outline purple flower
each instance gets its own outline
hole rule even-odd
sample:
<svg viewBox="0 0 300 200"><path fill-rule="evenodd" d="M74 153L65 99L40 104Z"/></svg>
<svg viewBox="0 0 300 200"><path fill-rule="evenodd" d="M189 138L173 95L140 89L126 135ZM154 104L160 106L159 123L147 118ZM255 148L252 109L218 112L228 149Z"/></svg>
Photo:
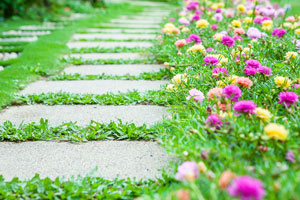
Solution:
<svg viewBox="0 0 300 200"><path fill-rule="evenodd" d="M203 102L204 98L204 96L202 92L196 89L193 89L189 90L190 97L189 95L186 99L189 100L192 98L194 99L194 101L199 103L200 104Z"/></svg>
<svg viewBox="0 0 300 200"><path fill-rule="evenodd" d="M222 126L222 122L219 118L218 114L212 114L208 116L206 120L206 125L213 127L217 127L215 128L220 129Z"/></svg>
<svg viewBox="0 0 300 200"><path fill-rule="evenodd" d="M263 19L258 17L256 18L255 18L253 22L257 24L260 24L261 26Z"/></svg>
<svg viewBox="0 0 300 200"><path fill-rule="evenodd" d="M223 36L221 42L222 44L228 46L226 47L230 47L234 46L235 42L234 39L229 36Z"/></svg>
<svg viewBox="0 0 300 200"><path fill-rule="evenodd" d="M217 65L219 62L220 61L216 58L211 56L207 56L203 59L205 63L202 64L204 65Z"/></svg>
<svg viewBox="0 0 300 200"><path fill-rule="evenodd" d="M246 66L244 70L244 73L249 76L254 75L257 73L257 69L255 68Z"/></svg>
<svg viewBox="0 0 300 200"><path fill-rule="evenodd" d="M210 47L206 49L206 52L212 52L214 49Z"/></svg>
<svg viewBox="0 0 300 200"><path fill-rule="evenodd" d="M237 35L232 38L236 41L237 40L238 40L242 41L243 39L241 36Z"/></svg>
<svg viewBox="0 0 300 200"><path fill-rule="evenodd" d="M225 77L229 74L226 68L219 67L215 67L217 68L212 69L212 73L217 75L218 78L219 76L220 73L223 74L224 78Z"/></svg>
<svg viewBox="0 0 300 200"><path fill-rule="evenodd" d="M183 18L180 18L178 21L180 24L189 25L190 23L187 19Z"/></svg>
<svg viewBox="0 0 300 200"><path fill-rule="evenodd" d="M222 9L221 8L217 8L215 12L217 13L221 13L222 11Z"/></svg>
<svg viewBox="0 0 300 200"><path fill-rule="evenodd" d="M218 29L218 25L214 24L212 26L211 24L211 29L215 31Z"/></svg>
<svg viewBox="0 0 300 200"><path fill-rule="evenodd" d="M288 107L296 103L298 103L298 99L299 97L295 92L291 92L287 91L288 92L282 92L278 95L279 99L279 102L278 103Z"/></svg>
<svg viewBox="0 0 300 200"><path fill-rule="evenodd" d="M186 7L187 10L196 10L198 8L199 4L198 2L193 2L193 1L189 3Z"/></svg>
<svg viewBox="0 0 300 200"><path fill-rule="evenodd" d="M247 67L258 68L261 66L260 62L256 60L252 59L250 59L246 61Z"/></svg>
<svg viewBox="0 0 300 200"><path fill-rule="evenodd" d="M199 177L199 172L198 167L196 162L191 161L187 161L178 167L178 170L175 176L175 177L177 180L186 181L192 181Z"/></svg>
<svg viewBox="0 0 300 200"><path fill-rule="evenodd" d="M196 14L197 15L194 15L191 19L191 21L197 21L201 19L201 16Z"/></svg>
<svg viewBox="0 0 300 200"><path fill-rule="evenodd" d="M190 43L191 42L196 42L194 43L198 44L202 42L200 38L201 37L195 34L190 34L188 38L187 37L186 42Z"/></svg>
<svg viewBox="0 0 300 200"><path fill-rule="evenodd" d="M285 29L279 29L275 28L272 33L272 36L277 36L279 38L283 37L287 32Z"/></svg>
<svg viewBox="0 0 300 200"><path fill-rule="evenodd" d="M255 110L257 106L256 105L253 101L249 100L241 100L234 104L233 109L238 112L243 113L250 113L250 114L254 113L254 109Z"/></svg>
<svg viewBox="0 0 300 200"><path fill-rule="evenodd" d="M290 162L293 163L295 163L295 159L294 152L292 151L288 151L285 156L285 159Z"/></svg>
<svg viewBox="0 0 300 200"><path fill-rule="evenodd" d="M258 73L264 74L268 76L271 76L272 74L272 69L266 66L260 66L257 70Z"/></svg>
<svg viewBox="0 0 300 200"><path fill-rule="evenodd" d="M235 85L230 85L226 86L223 90L223 94L227 97L226 98L230 99L230 100L235 102L238 101L238 100L241 96L242 93L239 87Z"/></svg>
<svg viewBox="0 0 300 200"><path fill-rule="evenodd" d="M299 89L300 88L300 84L293 84L291 87L295 89Z"/></svg>
<svg viewBox="0 0 300 200"><path fill-rule="evenodd" d="M221 22L223 19L223 15L221 13L217 13L214 15L214 18L217 22Z"/></svg>
<svg viewBox="0 0 300 200"><path fill-rule="evenodd" d="M233 179L233 181L228 187L227 191L230 196L234 197L238 197L242 200L262 200L265 195L265 190L260 180L258 180L249 176L243 176Z"/></svg>
<svg viewBox="0 0 300 200"><path fill-rule="evenodd" d="M262 37L263 36L262 33L256 28L252 27L248 29L247 34L250 39L258 39Z"/></svg>
<svg viewBox="0 0 300 200"><path fill-rule="evenodd" d="M170 22L174 22L175 20L175 18L170 18L169 20Z"/></svg>

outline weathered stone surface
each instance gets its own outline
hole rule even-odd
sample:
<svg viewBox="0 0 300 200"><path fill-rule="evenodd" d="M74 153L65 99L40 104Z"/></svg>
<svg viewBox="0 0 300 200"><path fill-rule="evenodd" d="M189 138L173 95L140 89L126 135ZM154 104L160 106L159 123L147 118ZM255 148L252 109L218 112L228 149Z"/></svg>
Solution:
<svg viewBox="0 0 300 200"><path fill-rule="evenodd" d="M87 29L87 32L95 33L99 32L108 33L143 33L152 34L160 32L158 31L160 30L148 29L106 29L102 28L104 29L96 28L91 28Z"/></svg>
<svg viewBox="0 0 300 200"><path fill-rule="evenodd" d="M136 53L73 53L75 54L67 55L66 54L65 58L74 58L86 60L91 60L108 59L113 59L117 60L121 59L128 60L141 59L143 58L140 54Z"/></svg>
<svg viewBox="0 0 300 200"><path fill-rule="evenodd" d="M51 30L55 29L64 28L61 26L45 25L43 25L45 26L41 25L27 25L19 27L20 30Z"/></svg>
<svg viewBox="0 0 300 200"><path fill-rule="evenodd" d="M0 38L0 41L5 42L33 42L39 39L37 38L39 37L35 36L33 37L24 37L8 38Z"/></svg>
<svg viewBox="0 0 300 200"><path fill-rule="evenodd" d="M153 179L161 176L161 169L168 169L169 162L175 160L174 157L168 156L162 147L154 142L134 141L97 141L77 144L64 142L65 143L40 141L38 142L29 142L17 143L1 142L0 145L0 172L6 180L10 180L14 177L18 177L21 179L27 179L32 178L37 172L43 178L48 177L52 179L63 176L68 179L78 175L85 176L97 167L97 172L92 176L99 176L107 179L122 178Z"/></svg>
<svg viewBox="0 0 300 200"><path fill-rule="evenodd" d="M136 80L80 80L76 81L39 81L32 83L21 92L21 94L37 94L53 92L66 92L80 94L105 94L110 92L112 93L125 92L129 91L136 90L140 92L144 92L148 90L160 90L161 86L167 83L166 81L158 81Z"/></svg>
<svg viewBox="0 0 300 200"><path fill-rule="evenodd" d="M91 120L98 122L104 123L108 123L111 121L116 121L120 119L124 122L134 123L137 125L144 125L142 124L152 125L156 123L161 120L164 115L167 115L166 107L158 106L143 105L135 106L111 106L89 105L57 105L53 106L41 105L27 105L25 106L17 106L9 107L5 109L0 112L0 124L2 124L8 120L17 125L22 123L27 123L34 122L39 123L41 118L49 120L49 124L54 126L59 125L66 122L77 122L78 125L86 125L90 124Z"/></svg>
<svg viewBox="0 0 300 200"><path fill-rule="evenodd" d="M115 33L116 34L100 33L89 33L85 34L74 34L73 39L75 40L84 39L88 40L97 39L106 39L121 40L125 40L132 39L130 40L141 39L155 39L155 35L151 34L124 34L126 33L121 34Z"/></svg>
<svg viewBox="0 0 300 200"><path fill-rule="evenodd" d="M151 28L155 29L156 28L160 28L160 25L156 25L150 24L151 25L143 24L125 24L109 23L103 23L100 25L108 27L117 27L132 28Z"/></svg>
<svg viewBox="0 0 300 200"><path fill-rule="evenodd" d="M91 75L99 75L103 74L110 75L138 75L145 72L157 72L161 69L164 69L165 67L161 65L156 65L136 64L128 64L124 65L88 65L72 66L68 67L63 71L68 74L72 74Z"/></svg>
<svg viewBox="0 0 300 200"><path fill-rule="evenodd" d="M74 48L78 49L83 48L109 48L122 47L133 48L137 47L146 48L153 46L154 45L150 42L145 42L141 41L137 42L126 42L118 41L108 42L104 41L102 42L86 41L84 42L70 42L66 45L70 48Z"/></svg>
<svg viewBox="0 0 300 200"><path fill-rule="evenodd" d="M10 30L12 31L8 31L1 33L4 35L14 35L27 36L31 36L46 35L51 33L51 31L22 31Z"/></svg>
<svg viewBox="0 0 300 200"><path fill-rule="evenodd" d="M151 20L153 19L148 20L134 19L112 19L111 22L114 23L121 23L130 24L128 23L137 24L160 24L162 20Z"/></svg>

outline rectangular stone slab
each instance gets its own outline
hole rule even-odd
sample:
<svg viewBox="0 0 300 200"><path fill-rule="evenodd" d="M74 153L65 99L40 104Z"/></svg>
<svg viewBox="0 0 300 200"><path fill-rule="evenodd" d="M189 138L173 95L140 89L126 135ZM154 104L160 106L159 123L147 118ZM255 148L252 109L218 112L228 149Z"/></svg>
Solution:
<svg viewBox="0 0 300 200"><path fill-rule="evenodd" d="M4 35L14 35L27 36L31 36L46 35L51 33L51 31L20 31L10 30L12 31L8 31L1 33Z"/></svg>
<svg viewBox="0 0 300 200"><path fill-rule="evenodd" d="M157 72L161 70L159 69L163 69L167 68L161 65L141 64L128 64L124 65L88 65L72 66L68 67L63 71L68 74L72 74L91 75L99 75L103 74L110 75L138 75L145 72Z"/></svg>
<svg viewBox="0 0 300 200"><path fill-rule="evenodd" d="M39 81L29 84L25 89L21 91L21 94L37 94L53 92L64 92L80 94L100 94L124 92L135 90L140 92L144 92L150 90L160 90L161 86L167 83L166 81L159 81L137 80L76 80L72 81Z"/></svg>
<svg viewBox="0 0 300 200"><path fill-rule="evenodd" d="M33 42L39 39L37 38L39 37L35 36L33 37L24 37L8 38L0 38L0 42Z"/></svg>
<svg viewBox="0 0 300 200"><path fill-rule="evenodd" d="M90 124L91 120L102 123L107 123L121 119L123 123L127 122L134 123L139 126L144 124L151 125L156 123L161 120L164 115L167 115L166 108L167 107L146 105L128 106L111 106L89 105L57 105L53 106L41 105L26 105L24 106L12 106L0 111L0 124L2 124L8 120L17 125L24 123L29 123L34 122L39 123L41 118L49 120L49 124L54 126L59 125L63 123L70 122L77 122L78 125L82 126Z"/></svg>
<svg viewBox="0 0 300 200"><path fill-rule="evenodd" d="M101 28L103 29L97 28L90 28L86 30L88 31L87 32L95 33L99 32L112 33L141 33L154 34L159 32L159 30L149 29L107 29Z"/></svg>
<svg viewBox="0 0 300 200"><path fill-rule="evenodd" d="M51 30L63 28L63 26L55 26L49 25L45 26L33 25L25 25L18 28L21 30Z"/></svg>
<svg viewBox="0 0 300 200"><path fill-rule="evenodd" d="M74 40L85 39L89 40L94 39L109 39L120 40L124 40L133 39L131 40L138 39L155 39L156 36L152 34L123 34L125 33L121 34L115 33L117 34L99 33L87 33L83 34L74 34L73 37Z"/></svg>
<svg viewBox="0 0 300 200"><path fill-rule="evenodd" d="M151 28L155 29L156 28L160 28L160 25L154 25L150 24L152 25L142 24L125 24L109 23L102 23L101 26L114 27L118 27L133 28Z"/></svg>
<svg viewBox="0 0 300 200"><path fill-rule="evenodd" d="M64 58L73 58L87 60L91 60L108 59L113 59L117 60L121 59L126 60L143 59L143 57L138 53L75 53L73 54L64 56Z"/></svg>
<svg viewBox="0 0 300 200"><path fill-rule="evenodd" d="M115 23L123 23L127 24L131 23L136 24L160 24L162 20L147 20L131 19L114 19L110 20L110 22Z"/></svg>
<svg viewBox="0 0 300 200"><path fill-rule="evenodd" d="M119 41L121 42L116 41L112 42L104 42L106 41L100 42L87 41L85 42L71 42L67 43L67 46L70 48L78 48L76 49L85 48L97 48L95 47L102 48L109 48L122 47L133 48L137 47L148 48L154 45L150 42L145 42L141 41L137 42L125 42Z"/></svg>
<svg viewBox="0 0 300 200"><path fill-rule="evenodd" d="M65 177L67 180L73 176L77 177L77 175L85 176L97 167L99 168L96 173L92 175L102 177L111 180L118 177L124 179L128 178L147 179L154 179L161 176L161 169L165 168L168 172L169 161L175 161L174 157L167 155L163 148L154 142L134 141L97 141L82 143L54 142L37 141L35 142L24 142L20 143L4 142L0 142L0 174L8 181L15 177L19 177L21 180L30 179L37 173L43 178L48 177L53 180L57 177Z"/></svg>

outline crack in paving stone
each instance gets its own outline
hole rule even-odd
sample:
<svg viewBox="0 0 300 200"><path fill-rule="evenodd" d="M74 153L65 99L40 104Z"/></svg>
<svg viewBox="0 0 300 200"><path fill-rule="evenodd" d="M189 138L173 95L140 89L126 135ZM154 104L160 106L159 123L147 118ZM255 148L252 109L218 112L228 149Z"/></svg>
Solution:
<svg viewBox="0 0 300 200"><path fill-rule="evenodd" d="M108 48L123 47L132 48L139 47L148 48L153 46L154 45L150 42L142 42L144 41L138 42L100 42L91 42L88 41L84 42L71 42L67 43L67 46L70 48L78 48L76 49L85 48L93 48L97 47L102 48Z"/></svg>
<svg viewBox="0 0 300 200"><path fill-rule="evenodd" d="M71 58L87 60L91 60L110 59L118 60L122 59L127 60L141 59L145 58L138 53L74 53L69 55L64 56L65 59Z"/></svg>

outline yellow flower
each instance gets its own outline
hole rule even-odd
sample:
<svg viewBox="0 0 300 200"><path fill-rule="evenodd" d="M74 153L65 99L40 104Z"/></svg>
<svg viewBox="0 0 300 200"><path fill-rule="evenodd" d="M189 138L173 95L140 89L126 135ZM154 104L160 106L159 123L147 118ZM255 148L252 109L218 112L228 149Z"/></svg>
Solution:
<svg viewBox="0 0 300 200"><path fill-rule="evenodd" d="M198 26L196 27L202 28L206 28L208 25L209 27L209 25L208 21L204 19L199 19L201 20L198 20L196 24Z"/></svg>
<svg viewBox="0 0 300 200"><path fill-rule="evenodd" d="M253 18L247 17L244 19L245 24L246 23L251 24L253 20L251 19Z"/></svg>
<svg viewBox="0 0 300 200"><path fill-rule="evenodd" d="M218 3L218 8L222 8L226 5L222 2Z"/></svg>
<svg viewBox="0 0 300 200"><path fill-rule="evenodd" d="M282 140L286 140L287 137L289 133L285 128L284 126L278 124L272 123L268 124L264 129L264 130L268 138L270 138Z"/></svg>
<svg viewBox="0 0 300 200"><path fill-rule="evenodd" d="M168 23L166 24L165 24L164 28L168 28L171 29L176 28L175 25L171 24L173 23Z"/></svg>
<svg viewBox="0 0 300 200"><path fill-rule="evenodd" d="M271 20L264 20L262 23L263 26L272 26L273 25L273 21Z"/></svg>
<svg viewBox="0 0 300 200"><path fill-rule="evenodd" d="M285 56L286 60L295 59L297 57L298 53L296 52L287 52Z"/></svg>
<svg viewBox="0 0 300 200"><path fill-rule="evenodd" d="M277 86L282 87L289 87L291 83L291 80L290 79L286 77L278 76L279 77L275 77L274 79Z"/></svg>
<svg viewBox="0 0 300 200"><path fill-rule="evenodd" d="M255 112L257 117L262 120L265 121L269 121L272 116L272 115L269 110L258 107L257 107L254 112Z"/></svg>
<svg viewBox="0 0 300 200"><path fill-rule="evenodd" d="M215 40L221 41L224 35L225 34L217 33L213 36L214 41Z"/></svg>
<svg viewBox="0 0 300 200"><path fill-rule="evenodd" d="M246 13L250 16L254 15L253 14L253 10L251 10Z"/></svg>
<svg viewBox="0 0 300 200"><path fill-rule="evenodd" d="M238 20L233 20L231 23L233 27L241 27L241 22Z"/></svg>
<svg viewBox="0 0 300 200"><path fill-rule="evenodd" d="M242 13L244 13L246 10L245 6L241 4L237 6L237 10Z"/></svg>
<svg viewBox="0 0 300 200"><path fill-rule="evenodd" d="M218 4L216 4L214 3L211 7L211 9L215 10L218 9Z"/></svg>
<svg viewBox="0 0 300 200"><path fill-rule="evenodd" d="M295 34L300 35L300 29L296 29L295 32Z"/></svg>
<svg viewBox="0 0 300 200"><path fill-rule="evenodd" d="M247 47L248 48L244 48L243 51L245 54L249 54L251 51L251 49Z"/></svg>
<svg viewBox="0 0 300 200"><path fill-rule="evenodd" d="M166 87L167 91L172 91L176 89L175 85L173 84L168 84L167 89Z"/></svg>
<svg viewBox="0 0 300 200"><path fill-rule="evenodd" d="M234 75L227 77L228 82L231 84L237 84L237 82L238 76Z"/></svg>
<svg viewBox="0 0 300 200"><path fill-rule="evenodd" d="M227 85L222 81L218 81L216 82L218 87L223 88Z"/></svg>
<svg viewBox="0 0 300 200"><path fill-rule="evenodd" d="M206 51L205 47L201 44L196 44L198 45L194 45L187 50L187 52L193 51L191 52L195 53L199 52L202 53L200 52L206 53Z"/></svg>
<svg viewBox="0 0 300 200"><path fill-rule="evenodd" d="M185 27L182 29L182 32L189 32L191 30L189 28Z"/></svg>
<svg viewBox="0 0 300 200"><path fill-rule="evenodd" d="M176 84L180 84L184 82L185 82L186 84L187 80L186 74L178 74L174 76L172 80L173 83Z"/></svg>

